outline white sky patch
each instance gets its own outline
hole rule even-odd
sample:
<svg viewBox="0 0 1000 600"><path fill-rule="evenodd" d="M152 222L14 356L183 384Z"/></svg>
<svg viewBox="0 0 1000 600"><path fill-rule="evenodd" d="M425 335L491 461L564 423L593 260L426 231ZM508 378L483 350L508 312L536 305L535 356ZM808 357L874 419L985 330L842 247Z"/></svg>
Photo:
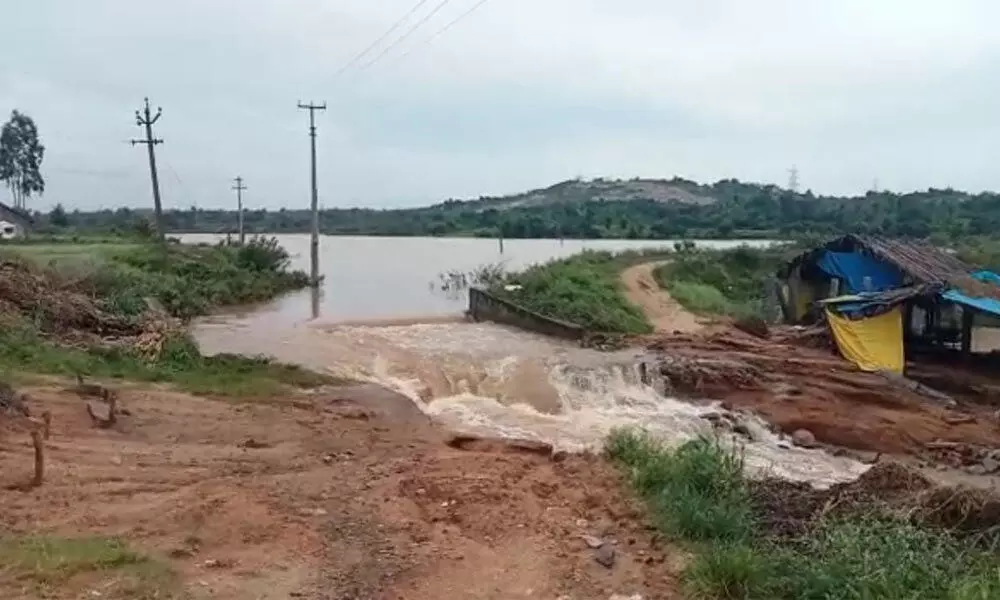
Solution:
<svg viewBox="0 0 1000 600"><path fill-rule="evenodd" d="M1000 144L1000 117L993 105L1000 89L1000 4L989 0L702 0L491 0L430 45L423 41L479 0L453 0L428 23L369 69L336 71L413 6L416 0L261 0L255 2L180 0L163 4L118 0L34 0L5 7L5 34L0 40L0 113L17 108L35 117L46 144L47 194L34 204L86 209L149 204L145 155L126 141L140 134L132 115L146 94L165 110L156 132L162 138L164 201L168 207L230 207L230 179L239 173L248 181L247 207L305 207L308 202L307 116L294 108L298 100L328 101L330 109L320 117L320 187L324 206L412 206L446 199L515 192L575 176L684 176L706 181L725 177L783 183L792 164L799 168L802 185L821 193L861 193L877 178L881 186L902 189L952 186L976 190L1000 187L1000 171L991 164ZM386 40L388 44L438 3L432 0Z"/></svg>

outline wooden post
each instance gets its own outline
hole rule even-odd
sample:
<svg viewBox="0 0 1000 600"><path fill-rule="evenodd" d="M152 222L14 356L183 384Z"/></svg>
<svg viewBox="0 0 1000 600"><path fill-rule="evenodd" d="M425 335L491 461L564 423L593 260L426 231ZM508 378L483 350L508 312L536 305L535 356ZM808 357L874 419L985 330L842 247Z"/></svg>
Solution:
<svg viewBox="0 0 1000 600"><path fill-rule="evenodd" d="M974 312L970 307L962 306L962 327L961 350L964 357L968 357L971 353L974 316Z"/></svg>
<svg viewBox="0 0 1000 600"><path fill-rule="evenodd" d="M30 485L33 487L38 487L42 485L44 477L44 446L43 435L40 427L36 427L31 431L31 435L34 448L34 475Z"/></svg>

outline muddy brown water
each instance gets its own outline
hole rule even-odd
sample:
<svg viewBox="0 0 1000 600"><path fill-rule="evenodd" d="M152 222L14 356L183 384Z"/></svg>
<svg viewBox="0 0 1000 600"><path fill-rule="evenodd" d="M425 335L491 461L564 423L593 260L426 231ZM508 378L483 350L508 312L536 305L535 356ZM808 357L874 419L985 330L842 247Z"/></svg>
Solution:
<svg viewBox="0 0 1000 600"><path fill-rule="evenodd" d="M258 318L246 317L217 317L197 324L195 334L204 351L263 354L325 372L380 384L410 398L424 413L454 431L540 440L570 451L599 448L608 434L616 427L641 426L669 443L680 443L711 431L711 426L700 416L711 409L710 398L704 403L692 403L662 396L655 385L644 385L639 374L640 355L633 351L605 353L491 323L443 322L383 325L339 324L260 327ZM824 486L856 478L868 468L845 457L833 457L821 451L779 447L778 440L760 420L748 422L757 441L744 445L747 464L753 471Z"/></svg>
<svg viewBox="0 0 1000 600"><path fill-rule="evenodd" d="M589 250L619 251L633 249L673 248L673 240L505 240L502 255L496 239L341 236L322 236L320 240L320 271L324 278L317 305L319 318L330 321L439 317L460 314L467 304L464 295L450 296L435 290L440 274L453 271L467 272L485 265L500 263L512 270ZM255 313L266 319L267 324L294 323L311 316L312 300L305 290L254 309ZM309 235L276 235L280 244L290 252L293 268L309 270ZM763 246L773 243L765 240L709 240L694 242L706 248L729 248L741 245ZM185 234L180 236L185 243L213 243L225 237L211 234Z"/></svg>
<svg viewBox="0 0 1000 600"><path fill-rule="evenodd" d="M710 400L697 404L666 397L640 379L636 352L605 353L495 324L466 322L460 316L467 300L434 292L431 284L440 272L469 269L500 261L512 269L589 249L612 250L671 246L671 241L507 240L503 256L491 239L322 237L321 266L326 279L317 298L299 293L270 304L203 320L193 330L204 351L265 355L321 371L374 383L402 393L431 418L456 431L542 440L571 451L598 448L614 427L639 426L674 444L711 432L710 426L700 415L710 410ZM761 421L750 422L757 441L745 446L748 465L756 471L824 486L858 477L867 468L846 458L828 456L819 450L783 449ZM292 255L294 267L307 267L308 236L277 236ZM702 243L712 247L733 247L744 242L736 240ZM214 236L184 236L185 242L214 241ZM315 307L320 318L310 316Z"/></svg>

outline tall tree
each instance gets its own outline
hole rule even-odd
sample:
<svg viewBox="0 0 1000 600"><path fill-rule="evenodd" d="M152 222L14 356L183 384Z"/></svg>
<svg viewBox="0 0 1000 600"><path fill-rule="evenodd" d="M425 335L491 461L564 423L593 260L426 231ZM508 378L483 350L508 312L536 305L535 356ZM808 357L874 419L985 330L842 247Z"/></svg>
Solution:
<svg viewBox="0 0 1000 600"><path fill-rule="evenodd" d="M52 226L60 228L65 228L69 226L69 219L62 204L60 203L53 208L49 214L49 221Z"/></svg>
<svg viewBox="0 0 1000 600"><path fill-rule="evenodd" d="M32 194L44 192L45 183L40 171L45 149L40 142L36 125L30 117L14 109L9 120L0 131L0 181L4 181L12 194L15 208L24 209L26 201Z"/></svg>

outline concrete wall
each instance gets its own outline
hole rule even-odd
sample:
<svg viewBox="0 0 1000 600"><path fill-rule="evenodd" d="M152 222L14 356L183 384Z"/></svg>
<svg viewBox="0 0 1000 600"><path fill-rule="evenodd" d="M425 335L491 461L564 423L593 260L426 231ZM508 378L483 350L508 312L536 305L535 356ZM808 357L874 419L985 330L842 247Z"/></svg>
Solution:
<svg viewBox="0 0 1000 600"><path fill-rule="evenodd" d="M538 314L507 300L499 298L481 288L475 287L469 289L469 307L468 314L476 321L490 321L514 326L531 331L565 339L582 340L585 336L585 331L581 326Z"/></svg>
<svg viewBox="0 0 1000 600"><path fill-rule="evenodd" d="M0 239L13 239L23 237L24 233L24 229L17 223L0 219Z"/></svg>

